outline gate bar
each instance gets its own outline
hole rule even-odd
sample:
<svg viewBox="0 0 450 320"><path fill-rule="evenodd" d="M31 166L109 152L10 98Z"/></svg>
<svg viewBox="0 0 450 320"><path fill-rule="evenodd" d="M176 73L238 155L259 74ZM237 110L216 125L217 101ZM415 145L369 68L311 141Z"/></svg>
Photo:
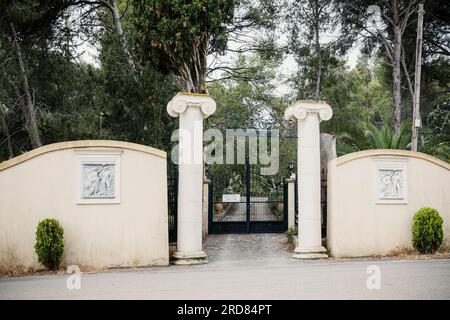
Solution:
<svg viewBox="0 0 450 320"><path fill-rule="evenodd" d="M250 211L251 207L250 200L250 169L249 158L247 155L245 159L246 180L246 217L247 233L250 233Z"/></svg>

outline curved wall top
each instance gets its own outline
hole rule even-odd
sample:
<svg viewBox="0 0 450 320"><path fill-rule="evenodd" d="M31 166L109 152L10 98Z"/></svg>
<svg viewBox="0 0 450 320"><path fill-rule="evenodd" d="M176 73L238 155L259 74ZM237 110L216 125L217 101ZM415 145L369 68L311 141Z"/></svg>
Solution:
<svg viewBox="0 0 450 320"><path fill-rule="evenodd" d="M337 166L359 159L368 157L379 156L399 156L415 158L420 159L431 162L448 170L450 170L450 164L437 158L427 154L419 152L414 152L406 150L392 149L375 149L369 150L360 151L344 155L335 159L329 162L334 162Z"/></svg>
<svg viewBox="0 0 450 320"><path fill-rule="evenodd" d="M107 140L81 140L77 141L71 141L49 144L30 151L6 161L0 162L0 171L4 170L44 154L56 151L70 149L93 148L113 148L133 150L149 154L166 159L167 155L164 151L151 147L133 143L121 141Z"/></svg>

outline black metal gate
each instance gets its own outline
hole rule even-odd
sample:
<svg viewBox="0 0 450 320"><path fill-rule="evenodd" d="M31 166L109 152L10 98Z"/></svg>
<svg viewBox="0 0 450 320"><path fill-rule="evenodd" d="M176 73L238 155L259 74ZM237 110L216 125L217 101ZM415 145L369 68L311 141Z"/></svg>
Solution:
<svg viewBox="0 0 450 320"><path fill-rule="evenodd" d="M177 214L178 208L177 209L178 201L178 169L175 165L174 168L169 171L169 175L167 183L168 197L168 214L169 238L169 242L176 242L177 238L177 220L178 212Z"/></svg>
<svg viewBox="0 0 450 320"><path fill-rule="evenodd" d="M209 206L208 210L209 214L208 233L212 234L229 233L281 233L287 231L287 214L288 210L287 195L287 185L283 179L270 176L264 176L252 170L248 158L246 158L244 170L243 174L235 174L229 180L230 182L227 188L214 188L214 176L209 189ZM246 181L242 181L243 176Z"/></svg>

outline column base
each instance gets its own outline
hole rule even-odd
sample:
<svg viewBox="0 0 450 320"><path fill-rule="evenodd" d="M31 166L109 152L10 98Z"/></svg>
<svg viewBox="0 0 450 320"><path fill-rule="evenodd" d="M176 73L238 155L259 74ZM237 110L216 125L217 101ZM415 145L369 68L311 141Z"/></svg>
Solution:
<svg viewBox="0 0 450 320"><path fill-rule="evenodd" d="M176 265L190 265L203 264L208 263L207 255L206 255L204 251L195 252L193 253L188 253L176 251L172 256L173 260L172 263Z"/></svg>
<svg viewBox="0 0 450 320"><path fill-rule="evenodd" d="M297 259L319 259L328 258L328 255L326 250L323 246L309 247L303 247L299 246L295 248L292 258Z"/></svg>

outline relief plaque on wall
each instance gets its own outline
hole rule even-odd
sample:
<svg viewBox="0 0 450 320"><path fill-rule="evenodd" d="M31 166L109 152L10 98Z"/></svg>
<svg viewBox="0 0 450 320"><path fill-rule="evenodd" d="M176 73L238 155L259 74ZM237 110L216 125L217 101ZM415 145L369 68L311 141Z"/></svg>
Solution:
<svg viewBox="0 0 450 320"><path fill-rule="evenodd" d="M82 195L83 198L115 198L115 191L114 187L115 179L115 164L83 164L82 181L83 188Z"/></svg>
<svg viewBox="0 0 450 320"><path fill-rule="evenodd" d="M120 162L122 151L108 150L78 150L75 152L77 155L78 189L77 204L97 204L120 203Z"/></svg>
<svg viewBox="0 0 450 320"><path fill-rule="evenodd" d="M404 186L403 169L378 169L379 177L379 199L404 199Z"/></svg>
<svg viewBox="0 0 450 320"><path fill-rule="evenodd" d="M376 203L395 204L403 204L407 203L407 159L401 158L394 158L378 157L373 160L376 161L376 179L375 177L376 185Z"/></svg>

